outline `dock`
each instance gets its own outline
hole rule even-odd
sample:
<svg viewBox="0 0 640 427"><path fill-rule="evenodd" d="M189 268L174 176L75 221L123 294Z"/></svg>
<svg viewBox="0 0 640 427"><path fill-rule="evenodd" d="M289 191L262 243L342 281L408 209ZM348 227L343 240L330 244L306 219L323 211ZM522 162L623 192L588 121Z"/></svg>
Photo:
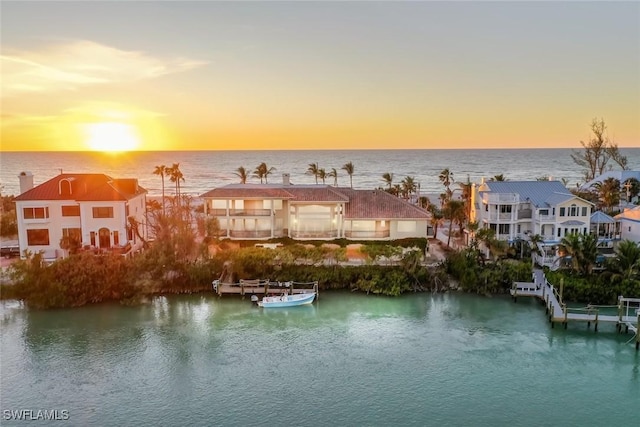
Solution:
<svg viewBox="0 0 640 427"><path fill-rule="evenodd" d="M284 282L264 280L241 280L237 283L224 283L218 280L212 282L214 292L219 296L226 294L232 294L244 296L247 295L280 295L285 293L292 294L306 293L312 291L316 293L316 301L319 297L318 281L308 282L300 282L290 281Z"/></svg>
<svg viewBox="0 0 640 427"><path fill-rule="evenodd" d="M558 288L548 282L542 270L536 268L533 273L533 282L514 282L510 291L512 297L515 303L518 297L536 297L544 302L549 321L554 328L555 323L561 323L566 329L569 322L586 322L589 328L592 322L597 332L599 323L615 324L618 332L633 332L636 350L640 350L640 298L618 297L618 304L614 306L589 305L583 308L569 308L562 300L563 283ZM617 309L617 315L599 314L602 308Z"/></svg>

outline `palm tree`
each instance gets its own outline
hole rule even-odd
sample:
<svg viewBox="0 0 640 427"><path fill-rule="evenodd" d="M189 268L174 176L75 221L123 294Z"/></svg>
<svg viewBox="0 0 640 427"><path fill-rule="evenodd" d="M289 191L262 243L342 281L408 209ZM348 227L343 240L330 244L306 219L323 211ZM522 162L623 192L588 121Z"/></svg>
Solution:
<svg viewBox="0 0 640 427"><path fill-rule="evenodd" d="M611 212L612 209L620 203L620 181L612 177L610 177L602 182L596 182L591 186L598 192L598 200L600 203L601 208L607 212Z"/></svg>
<svg viewBox="0 0 640 427"><path fill-rule="evenodd" d="M637 277L640 273L640 244L630 240L624 240L619 243L615 251L616 256L611 263L613 268L623 280L629 280Z"/></svg>
<svg viewBox="0 0 640 427"><path fill-rule="evenodd" d="M352 177L354 173L354 166L352 162L348 162L342 166L342 169L346 171L350 178L350 187L353 188L352 179Z"/></svg>
<svg viewBox="0 0 640 427"><path fill-rule="evenodd" d="M320 168L319 170L318 168L318 178L320 178L321 179L323 184L325 184L325 180L327 176L327 174L324 168Z"/></svg>
<svg viewBox="0 0 640 427"><path fill-rule="evenodd" d="M338 180L337 182L338 174L336 168L332 168L330 172L327 175L328 178L334 178L334 187L337 187L338 185Z"/></svg>
<svg viewBox="0 0 640 427"><path fill-rule="evenodd" d="M392 188L394 175L391 173L387 172L382 175L382 178L388 186L389 191Z"/></svg>
<svg viewBox="0 0 640 427"><path fill-rule="evenodd" d="M502 174L498 174L491 178L490 177L490 181L497 181L502 182L507 180L505 176Z"/></svg>
<svg viewBox="0 0 640 427"><path fill-rule="evenodd" d="M307 175L311 175L315 177L315 183L318 184L318 174L319 170L318 163L310 163L306 173Z"/></svg>
<svg viewBox="0 0 640 427"><path fill-rule="evenodd" d="M402 183L401 184L403 191L407 198L410 198L412 194L416 191L417 187L414 177L408 176L403 179Z"/></svg>
<svg viewBox="0 0 640 427"><path fill-rule="evenodd" d="M471 210L472 206L471 202L472 196L472 184L468 174L466 182L458 182L461 192L461 197L464 202L465 206L465 214L468 220L471 216Z"/></svg>
<svg viewBox="0 0 640 427"><path fill-rule="evenodd" d="M164 165L159 165L154 168L153 174L158 175L161 177L162 183L162 206L163 216L165 213L165 182L164 177L165 179L165 173L169 172L168 171L168 168Z"/></svg>
<svg viewBox="0 0 640 427"><path fill-rule="evenodd" d="M181 195L180 181L184 181L184 176L179 167L179 163L173 163L172 167L168 168L167 172L170 178L171 182L175 183L175 192L177 199L177 203L179 207L180 204L180 193Z"/></svg>
<svg viewBox="0 0 640 427"><path fill-rule="evenodd" d="M572 265L572 269L575 271L579 271L579 262L581 247L581 241L580 236L576 233L571 233L562 238L560 245L560 251L571 257Z"/></svg>
<svg viewBox="0 0 640 427"><path fill-rule="evenodd" d="M446 168L440 172L439 177L440 182L445 186L446 190L447 200L450 200L452 195L452 191L450 190L450 186L453 181L453 173L447 168Z"/></svg>
<svg viewBox="0 0 640 427"><path fill-rule="evenodd" d="M439 209L436 205L432 204L430 204L428 209L431 214L431 217L430 222L432 226L434 229L434 236L438 237L437 236L438 228L442 221L444 217L444 216L441 209Z"/></svg>
<svg viewBox="0 0 640 427"><path fill-rule="evenodd" d="M268 175L272 173L272 172L276 170L274 167L268 167L266 163L264 162L263 162L258 165L254 171L254 176L261 179L260 180L260 181L262 185L264 179L264 183L268 183Z"/></svg>
<svg viewBox="0 0 640 427"><path fill-rule="evenodd" d="M239 166L241 167L238 167L234 173L234 174L240 178L240 183L245 185L248 178L248 172L243 166Z"/></svg>
<svg viewBox="0 0 640 427"><path fill-rule="evenodd" d="M535 259L534 254L537 255L541 255L542 251L539 245L544 242L544 237L539 234L529 235L529 242L531 250L532 266L533 269L535 265Z"/></svg>
<svg viewBox="0 0 640 427"><path fill-rule="evenodd" d="M449 229L447 242L447 246L450 247L451 236L452 232L452 226L455 221L460 221L461 216L464 214L464 202L457 200L449 200L446 206L445 211L445 215L449 222ZM460 232L462 229L462 224L463 223L459 222L459 226Z"/></svg>

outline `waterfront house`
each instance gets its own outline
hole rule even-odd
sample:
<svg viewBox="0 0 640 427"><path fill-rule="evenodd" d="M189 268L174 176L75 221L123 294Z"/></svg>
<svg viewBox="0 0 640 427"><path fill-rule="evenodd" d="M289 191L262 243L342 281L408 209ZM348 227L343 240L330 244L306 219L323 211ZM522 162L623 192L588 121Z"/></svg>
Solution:
<svg viewBox="0 0 640 427"><path fill-rule="evenodd" d="M593 203L573 195L560 181L483 181L480 186L472 185L472 194L471 220L477 222L481 228L488 228L494 231L497 239L513 243L518 240L529 240L529 236L538 234L542 237L541 249L542 255L536 260L543 265L553 266L558 260L557 247L563 237L571 233L587 234L591 227L590 221L593 207Z"/></svg>
<svg viewBox="0 0 640 427"><path fill-rule="evenodd" d="M35 253L42 252L46 261L64 257L69 245L97 251L116 251L120 253L126 253L138 250L143 246L139 235L146 239L146 231L143 226L133 231L128 218L133 217L138 224L143 224L146 206L146 190L138 185L137 179L129 178L115 179L103 174L84 174L62 173L37 186L33 185L33 175L29 172L22 172L19 176L21 194L15 198L20 251L23 256L25 250Z"/></svg>
<svg viewBox="0 0 640 427"><path fill-rule="evenodd" d="M623 212L615 216L614 218L619 225L621 239L633 241L640 244L640 206L638 206L633 208L624 210Z"/></svg>
<svg viewBox="0 0 640 427"><path fill-rule="evenodd" d="M288 174L284 174L282 184L231 184L211 190L201 196L204 200L205 214L219 220L222 237L233 239L266 239L286 236L298 240L346 238L356 240L390 240L408 237L426 237L430 215L427 211L382 190L360 190L320 184L312 185L290 185Z"/></svg>

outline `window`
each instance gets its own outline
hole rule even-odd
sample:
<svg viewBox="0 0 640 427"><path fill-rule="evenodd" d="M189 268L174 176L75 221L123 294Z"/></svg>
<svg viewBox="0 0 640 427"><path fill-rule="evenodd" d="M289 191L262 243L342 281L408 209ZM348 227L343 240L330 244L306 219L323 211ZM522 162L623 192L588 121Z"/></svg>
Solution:
<svg viewBox="0 0 640 427"><path fill-rule="evenodd" d="M578 209L576 205L571 205L570 208L570 215L568 216L577 216Z"/></svg>
<svg viewBox="0 0 640 427"><path fill-rule="evenodd" d="M90 242L91 246L95 247L96 245L96 233L92 231L91 233L90 231Z"/></svg>
<svg viewBox="0 0 640 427"><path fill-rule="evenodd" d="M28 229L27 234L28 246L45 246L49 245L49 229Z"/></svg>
<svg viewBox="0 0 640 427"><path fill-rule="evenodd" d="M120 244L119 241L119 235L118 231L113 231L113 236L114 246L118 246Z"/></svg>
<svg viewBox="0 0 640 427"><path fill-rule="evenodd" d="M586 216L587 214L587 207L582 207L582 211L581 214L582 216Z"/></svg>
<svg viewBox="0 0 640 427"><path fill-rule="evenodd" d="M564 217L565 215L565 207L561 207L560 210L560 217Z"/></svg>
<svg viewBox="0 0 640 427"><path fill-rule="evenodd" d="M517 233L521 233L521 226L519 223L517 226Z"/></svg>
<svg viewBox="0 0 640 427"><path fill-rule="evenodd" d="M67 206L62 206L62 216L65 217L75 217L80 216L80 209L79 205L71 205Z"/></svg>
<svg viewBox="0 0 640 427"><path fill-rule="evenodd" d="M545 216L549 215L549 210L547 209L541 209L540 211L540 215L544 215Z"/></svg>
<svg viewBox="0 0 640 427"><path fill-rule="evenodd" d="M561 228L558 228L557 231L557 237L561 237Z"/></svg>
<svg viewBox="0 0 640 427"><path fill-rule="evenodd" d="M23 213L24 219L42 219L49 218L49 212L48 207L31 207L27 208L23 208Z"/></svg>
<svg viewBox="0 0 640 427"><path fill-rule="evenodd" d="M510 205L500 205L500 212L503 213L511 213L512 211L512 206Z"/></svg>
<svg viewBox="0 0 640 427"><path fill-rule="evenodd" d="M510 224L499 224L499 234L509 234L510 230Z"/></svg>
<svg viewBox="0 0 640 427"><path fill-rule="evenodd" d="M113 207L93 207L93 218L113 218Z"/></svg>

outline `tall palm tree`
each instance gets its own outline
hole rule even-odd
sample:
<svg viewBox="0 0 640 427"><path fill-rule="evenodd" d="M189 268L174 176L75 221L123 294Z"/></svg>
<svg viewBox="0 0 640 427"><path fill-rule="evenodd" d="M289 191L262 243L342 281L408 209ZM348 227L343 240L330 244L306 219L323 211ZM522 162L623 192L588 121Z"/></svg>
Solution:
<svg viewBox="0 0 640 427"><path fill-rule="evenodd" d="M620 181L612 177L610 177L602 182L596 182L591 186L597 191L599 204L601 208L607 212L611 212L612 209L620 203Z"/></svg>
<svg viewBox="0 0 640 427"><path fill-rule="evenodd" d="M310 163L308 166L308 168L306 174L314 176L315 180L315 183L318 184L318 174L319 170L318 163Z"/></svg>
<svg viewBox="0 0 640 427"><path fill-rule="evenodd" d="M458 182L461 192L461 197L465 205L465 214L468 220L471 216L471 210L472 206L471 202L472 196L472 183L468 174L465 182Z"/></svg>
<svg viewBox="0 0 640 427"><path fill-rule="evenodd" d="M567 235L563 237L560 243L560 251L567 255L567 256L571 256L572 265L572 269L577 272L579 269L579 262L581 246L581 241L580 237L577 233L573 233Z"/></svg>
<svg viewBox="0 0 640 427"><path fill-rule="evenodd" d="M274 167L268 167L266 163L264 162L263 162L258 165L254 171L254 176L260 179L261 184L262 184L264 179L264 183L268 183L268 175L272 173L272 172L276 170Z"/></svg>
<svg viewBox="0 0 640 427"><path fill-rule="evenodd" d="M387 172L382 175L382 178L388 186L389 191L392 188L394 175L391 173Z"/></svg>
<svg viewBox="0 0 640 427"><path fill-rule="evenodd" d="M167 171L171 182L175 183L175 192L177 199L178 206L180 205L180 201L181 189L180 182L184 180L184 176L179 167L179 163L173 163L172 167Z"/></svg>
<svg viewBox="0 0 640 427"><path fill-rule="evenodd" d="M529 236L529 241L531 252L532 264L532 268L534 268L535 264L535 259L534 254L537 255L541 255L542 251L539 245L544 242L544 237L539 234L534 234Z"/></svg>
<svg viewBox="0 0 640 427"><path fill-rule="evenodd" d="M334 187L337 187L338 185L338 180L337 182L338 174L336 168L332 168L330 172L327 175L328 178L333 178L334 180Z"/></svg>
<svg viewBox="0 0 640 427"><path fill-rule="evenodd" d="M323 184L325 184L325 179L326 181L327 174L324 168L320 168L319 170L318 168L318 173L317 177L321 179Z"/></svg>
<svg viewBox="0 0 640 427"><path fill-rule="evenodd" d="M353 188L352 178L354 173L354 166L352 162L347 162L349 163L344 164L341 169L345 170L348 175L349 175L350 179L350 187Z"/></svg>
<svg viewBox="0 0 640 427"><path fill-rule="evenodd" d="M401 184L404 195L405 194L406 198L411 198L411 195L416 191L417 187L414 177L408 176L402 180Z"/></svg>
<svg viewBox="0 0 640 427"><path fill-rule="evenodd" d="M164 165L159 165L154 168L153 174L158 175L161 177L162 183L162 206L163 216L165 213L165 175L168 171L168 168Z"/></svg>
<svg viewBox="0 0 640 427"><path fill-rule="evenodd" d="M629 280L637 277L640 273L640 244L630 240L624 240L619 243L615 251L615 257L611 263L613 268L623 280Z"/></svg>
<svg viewBox="0 0 640 427"><path fill-rule="evenodd" d="M427 210L431 213L431 217L430 222L434 230L434 236L438 237L437 236L438 228L442 221L444 217L444 216L441 209L439 209L436 205L432 204L430 204Z"/></svg>
<svg viewBox="0 0 640 427"><path fill-rule="evenodd" d="M445 211L445 216L449 222L449 230L447 242L447 246L450 247L451 236L452 232L452 227L455 221L459 221L464 211L464 205L462 201L456 200L449 200L446 206ZM461 231L463 226L459 222L459 230Z"/></svg>
<svg viewBox="0 0 640 427"><path fill-rule="evenodd" d="M234 175L238 176L240 179L240 183L245 185L249 175L247 170L242 166L239 166L234 173Z"/></svg>
<svg viewBox="0 0 640 427"><path fill-rule="evenodd" d="M450 186L453 181L453 173L448 169L450 168L445 168L440 172L439 177L440 182L444 185L446 190L447 200L450 200L453 192L451 191Z"/></svg>

